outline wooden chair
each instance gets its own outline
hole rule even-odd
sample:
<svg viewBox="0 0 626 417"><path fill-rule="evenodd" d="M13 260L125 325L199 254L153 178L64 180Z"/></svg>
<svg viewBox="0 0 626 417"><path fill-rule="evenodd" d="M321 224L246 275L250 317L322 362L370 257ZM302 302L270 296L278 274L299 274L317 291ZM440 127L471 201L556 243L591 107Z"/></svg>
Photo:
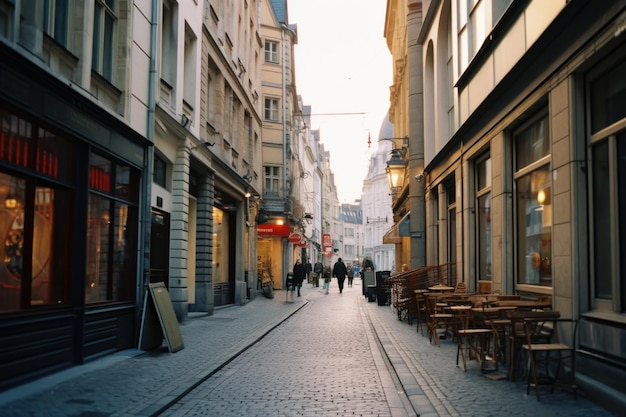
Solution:
<svg viewBox="0 0 626 417"><path fill-rule="evenodd" d="M441 330L443 330L442 334L445 339L447 331L452 328L452 323L453 315L450 313L445 313L439 308L437 295L430 293L424 294L427 319L427 331L430 343L434 341L437 346L440 346L439 340L440 336L439 334Z"/></svg>
<svg viewBox="0 0 626 417"><path fill-rule="evenodd" d="M461 281L455 285L454 293L457 294L466 294L467 292L467 286L465 282Z"/></svg>
<svg viewBox="0 0 626 417"><path fill-rule="evenodd" d="M464 371L467 371L467 361L473 359L477 360L481 369L486 368L488 364L495 363L495 357L491 351L491 339L493 332L491 328L475 327L472 318L472 308L463 309L455 310L455 318L458 326L457 335L457 348L456 365L459 366L459 354L462 358Z"/></svg>
<svg viewBox="0 0 626 417"><path fill-rule="evenodd" d="M569 362L569 371L566 378L568 387L572 390L575 398L577 386L575 380L575 343L578 323L576 319L556 318L526 318L524 322L526 337L526 342L521 348L528 352L529 362L527 385L527 396L530 392L530 386L534 384L537 400L540 401L539 384L550 384L552 393L561 373L566 370L566 362ZM543 370L540 374L539 367L543 363Z"/></svg>
<svg viewBox="0 0 626 417"><path fill-rule="evenodd" d="M426 307L425 296L426 290L414 290L416 301L416 311L417 315L416 319L417 323L417 332L424 335L423 331L423 327L427 327L427 312Z"/></svg>
<svg viewBox="0 0 626 417"><path fill-rule="evenodd" d="M524 324L525 319L556 319L560 317L559 311L536 311L514 310L505 312L506 318L510 320L508 335L508 351L509 355L508 364L508 374L510 380L515 380L518 367L518 360L521 359L520 350L521 346L526 342L526 334Z"/></svg>

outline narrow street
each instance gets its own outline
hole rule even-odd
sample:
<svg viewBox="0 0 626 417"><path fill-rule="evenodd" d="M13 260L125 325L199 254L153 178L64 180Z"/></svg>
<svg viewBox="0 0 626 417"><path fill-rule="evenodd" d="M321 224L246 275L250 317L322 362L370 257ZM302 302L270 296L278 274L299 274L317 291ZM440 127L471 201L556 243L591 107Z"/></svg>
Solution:
<svg viewBox="0 0 626 417"><path fill-rule="evenodd" d="M456 342L446 338L438 348L417 332L416 325L400 321L388 305L381 306L362 297L361 279L355 279L352 287L339 294L335 279L327 296L321 287L304 284L301 296L287 302L286 291L277 291L273 300L260 296L246 305L218 309L213 316L199 315L181 324L185 349L172 354L165 348L149 352L127 350L0 393L0 417L175 417L338 416L433 417L437 416L516 417L608 417L613 415L579 391L578 399L558 388L552 394L546 388L539 403L533 395L526 395L526 381L491 380L484 377L475 361L470 361L467 372L456 366Z"/></svg>
<svg viewBox="0 0 626 417"><path fill-rule="evenodd" d="M404 406L410 407L409 401L401 401L400 387L391 377L381 354L365 312L359 284L344 290L343 294L339 294L335 281L329 295L322 294L321 289L308 294L310 302L266 337L193 391L162 415L167 416L334 416L356 415L360 416L413 415L405 413ZM392 414L390 408L397 408ZM284 291L277 296L285 296Z"/></svg>

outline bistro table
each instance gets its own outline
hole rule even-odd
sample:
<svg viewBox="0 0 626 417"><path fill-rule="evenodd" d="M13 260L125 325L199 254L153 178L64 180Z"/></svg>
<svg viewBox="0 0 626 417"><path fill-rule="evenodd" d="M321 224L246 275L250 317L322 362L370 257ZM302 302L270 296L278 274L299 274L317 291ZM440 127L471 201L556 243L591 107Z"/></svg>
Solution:
<svg viewBox="0 0 626 417"><path fill-rule="evenodd" d="M454 291L455 288L454 287L438 284L437 284L430 287L429 288L430 291L433 292L437 292L441 293L450 292Z"/></svg>
<svg viewBox="0 0 626 417"><path fill-rule="evenodd" d="M502 301L494 301L490 303L494 308L501 307L513 307L516 309L544 309L553 307L551 301L541 300L504 300Z"/></svg>

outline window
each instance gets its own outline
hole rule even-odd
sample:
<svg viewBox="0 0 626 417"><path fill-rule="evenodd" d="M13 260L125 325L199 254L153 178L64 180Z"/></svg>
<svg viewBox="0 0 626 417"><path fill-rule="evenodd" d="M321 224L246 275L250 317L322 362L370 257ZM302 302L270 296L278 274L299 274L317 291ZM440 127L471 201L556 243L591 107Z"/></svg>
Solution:
<svg viewBox="0 0 626 417"><path fill-rule="evenodd" d="M154 157L153 178L153 182L161 187L166 188L166 173L167 165L164 159L159 156L155 154Z"/></svg>
<svg viewBox="0 0 626 417"><path fill-rule="evenodd" d="M528 124L514 134L515 158L515 189L517 276L517 284L523 284L552 287L552 271L551 267L552 255L551 249L552 243L552 217L550 171L550 157L549 148L550 144L548 118L546 114Z"/></svg>
<svg viewBox="0 0 626 417"><path fill-rule="evenodd" d="M89 181L90 192L88 199L87 256L85 302L90 303L109 301L132 301L134 296L134 237L137 232L137 208L139 176L135 169L112 161L92 152L90 156Z"/></svg>
<svg viewBox="0 0 626 417"><path fill-rule="evenodd" d="M626 257L622 256L626 242L626 165L626 82L622 75L626 67L626 60L611 66L598 69L591 73L587 87L590 100L591 139L589 143L590 167L590 215L591 237L590 254L592 278L590 291L593 309L610 312L626 313Z"/></svg>
<svg viewBox="0 0 626 417"><path fill-rule="evenodd" d="M74 176L71 163L73 156L71 142L0 108L0 231L3 241L0 250L1 262L3 266L0 270L0 312L13 311L43 306L66 305L70 303L69 293L70 259L71 245L70 240L72 223L66 220L72 218L71 207L72 195L66 182ZM19 167L20 174L12 172Z"/></svg>
<svg viewBox="0 0 626 417"><path fill-rule="evenodd" d="M264 56L265 62L274 63L279 63L278 46L278 42L270 41L265 40L264 51Z"/></svg>
<svg viewBox="0 0 626 417"><path fill-rule="evenodd" d="M98 73L109 82L113 82L114 34L116 18L115 11L115 0L95 0L93 35L92 69Z"/></svg>
<svg viewBox="0 0 626 417"><path fill-rule="evenodd" d="M270 98L266 98L264 108L264 119L268 121L275 121L275 122L279 121L278 110L279 104L277 99Z"/></svg>
<svg viewBox="0 0 626 417"><path fill-rule="evenodd" d="M476 164L476 224L477 252L476 250L478 272L477 270L477 276L479 280L492 280L492 271L491 228L491 161L488 156L478 160Z"/></svg>
<svg viewBox="0 0 626 417"><path fill-rule="evenodd" d="M67 48L68 15L69 13L69 0L44 0L44 32L54 39L60 44Z"/></svg>
<svg viewBox="0 0 626 417"><path fill-rule="evenodd" d="M280 177L280 167L274 166L265 166L264 169L265 178L264 187L264 195L267 197L279 197L280 195L279 191Z"/></svg>
<svg viewBox="0 0 626 417"><path fill-rule="evenodd" d="M482 46L487 36L503 15L513 1L514 0L458 0L458 30L459 54L459 70L461 74L464 71Z"/></svg>

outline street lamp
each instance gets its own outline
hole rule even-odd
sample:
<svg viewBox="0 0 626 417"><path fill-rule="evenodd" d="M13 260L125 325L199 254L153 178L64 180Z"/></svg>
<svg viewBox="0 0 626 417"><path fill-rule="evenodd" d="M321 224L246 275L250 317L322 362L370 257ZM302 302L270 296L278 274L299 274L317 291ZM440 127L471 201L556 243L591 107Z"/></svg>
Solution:
<svg viewBox="0 0 626 417"><path fill-rule="evenodd" d="M398 191L402 189L404 181L406 166L408 165L403 156L404 152L401 151L401 149L393 149L391 152L391 158L386 162L387 166L386 171L388 178L390 189L393 191Z"/></svg>

